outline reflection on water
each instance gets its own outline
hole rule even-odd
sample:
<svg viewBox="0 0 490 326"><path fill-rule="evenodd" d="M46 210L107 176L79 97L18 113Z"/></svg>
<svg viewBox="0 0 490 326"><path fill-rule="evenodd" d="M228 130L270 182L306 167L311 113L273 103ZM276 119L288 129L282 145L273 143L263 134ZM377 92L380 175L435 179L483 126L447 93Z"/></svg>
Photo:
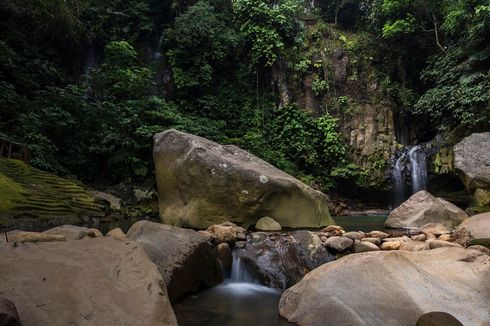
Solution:
<svg viewBox="0 0 490 326"><path fill-rule="evenodd" d="M369 232L375 230L392 232L394 230L390 229L386 229L384 224L388 216L335 216L333 218L336 224L344 228L347 232L352 231L358 231Z"/></svg>
<svg viewBox="0 0 490 326"><path fill-rule="evenodd" d="M176 315L180 326L210 326L212 325L227 326L291 325L278 315L278 305L281 293L280 291L260 285L251 283L233 283L228 281L218 286L184 299L173 306Z"/></svg>

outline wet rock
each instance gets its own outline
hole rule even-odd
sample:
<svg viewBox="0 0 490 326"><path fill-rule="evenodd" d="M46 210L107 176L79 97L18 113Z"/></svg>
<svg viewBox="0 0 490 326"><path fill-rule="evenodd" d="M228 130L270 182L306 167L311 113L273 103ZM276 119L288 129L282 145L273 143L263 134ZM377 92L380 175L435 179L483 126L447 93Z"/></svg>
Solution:
<svg viewBox="0 0 490 326"><path fill-rule="evenodd" d="M114 238L122 240L126 240L127 238L125 233L119 228L117 228L110 230L106 235L106 236L110 236Z"/></svg>
<svg viewBox="0 0 490 326"><path fill-rule="evenodd" d="M255 225L255 229L263 231L280 231L281 229L281 225L273 219L270 217L267 216L260 218Z"/></svg>
<svg viewBox="0 0 490 326"><path fill-rule="evenodd" d="M367 237L372 238L379 238L383 239L388 237L389 235L387 233L380 231L372 231L367 234Z"/></svg>
<svg viewBox="0 0 490 326"><path fill-rule="evenodd" d="M230 246L226 243L219 243L215 248L215 250L216 256L221 263L224 268L227 269L231 267L233 258L232 256L232 252Z"/></svg>
<svg viewBox="0 0 490 326"><path fill-rule="evenodd" d="M89 191L90 195L94 197L96 201L101 202L103 202L106 207L108 207L109 210L113 212L120 212L121 210L121 199L113 195L103 192L94 190L90 190L92 191Z"/></svg>
<svg viewBox="0 0 490 326"><path fill-rule="evenodd" d="M465 138L460 142L454 146L453 150L454 154L454 166L459 176L469 193L472 195L477 188L490 190L490 132L483 133L475 133Z"/></svg>
<svg viewBox="0 0 490 326"><path fill-rule="evenodd" d="M153 152L157 185L159 190L159 203L161 220L166 224L203 229L227 221L232 221L247 227L254 224L260 217L271 216L283 227L319 227L333 223L328 210L328 196L309 187L295 178L278 169L248 152L232 145L224 146L203 138L172 129L155 135Z"/></svg>
<svg viewBox="0 0 490 326"><path fill-rule="evenodd" d="M387 242L383 242L380 247L381 250L398 250L403 242L401 241L389 241Z"/></svg>
<svg viewBox="0 0 490 326"><path fill-rule="evenodd" d="M347 237L353 240L360 240L365 237L365 234L364 234L360 232L347 232L342 235L345 237Z"/></svg>
<svg viewBox="0 0 490 326"><path fill-rule="evenodd" d="M333 260L333 256L329 253L319 237L311 231L296 231L289 233L276 233L256 232L252 233L251 239L247 244L243 254L241 256L252 269L259 280L269 286L281 289L286 289L299 281L308 272L329 261Z"/></svg>
<svg viewBox="0 0 490 326"><path fill-rule="evenodd" d="M246 247L246 241L237 241L234 246L234 247L238 249L242 249Z"/></svg>
<svg viewBox="0 0 490 326"><path fill-rule="evenodd" d="M420 316L416 323L416 326L462 326L464 325L452 315L445 312L431 312L424 314Z"/></svg>
<svg viewBox="0 0 490 326"><path fill-rule="evenodd" d="M440 240L431 240L426 242L429 244L430 249L433 249L445 247L453 247L462 248L464 247L457 243Z"/></svg>
<svg viewBox="0 0 490 326"><path fill-rule="evenodd" d="M9 242L27 243L28 242L43 242L62 241L66 241L66 237L63 235L57 235L47 234L36 232L18 231L16 232L9 232Z"/></svg>
<svg viewBox="0 0 490 326"><path fill-rule="evenodd" d="M359 253L371 251L379 251L380 249L378 246L373 243L366 241L355 241L354 246L354 251L355 253Z"/></svg>
<svg viewBox="0 0 490 326"><path fill-rule="evenodd" d="M0 262L0 293L14 302L24 323L29 325L141 325L143 320L147 325L178 325L167 296L167 292L159 271L139 245L131 241L124 242L108 237L78 241L29 243L15 247L8 244L0 244L1 257Z"/></svg>
<svg viewBox="0 0 490 326"><path fill-rule="evenodd" d="M21 320L20 320L18 312L13 302L5 298L0 298L0 326L21 326Z"/></svg>
<svg viewBox="0 0 490 326"><path fill-rule="evenodd" d="M465 325L485 325L490 319L488 296L490 292L490 282L487 281L490 274L490 257L477 251L458 248L441 248L433 250L414 252L399 251L371 252L349 255L339 260L323 265L309 273L298 283L284 292L279 302L279 314L291 322L301 325L347 325L351 326L372 325L386 325L391 323L402 326L413 326L423 312L443 310L454 316ZM461 301L453 298L465 298L464 308ZM334 288L338 290L341 283L341 290L332 292Z"/></svg>
<svg viewBox="0 0 490 326"><path fill-rule="evenodd" d="M167 287L170 300L174 301L182 297L186 294L197 291L201 286L210 287L219 284L222 280L219 264L214 253L214 249L210 243L208 238L197 232L189 229L184 229L163 224L144 221L139 221L130 228L127 234L128 239L135 241L141 245L146 253L158 268Z"/></svg>
<svg viewBox="0 0 490 326"><path fill-rule="evenodd" d="M405 241L400 245L399 250L410 251L417 251L428 250L430 249L429 244L425 242L415 241Z"/></svg>
<svg viewBox="0 0 490 326"><path fill-rule="evenodd" d="M93 228L89 228L72 225L63 225L48 230L43 232L44 234L55 235L62 235L68 240L78 240L86 238L90 238L103 237L102 233L98 230Z"/></svg>
<svg viewBox="0 0 490 326"><path fill-rule="evenodd" d="M335 236L328 238L324 243L326 247L333 249L339 252L342 252L349 248L353 245L353 240L349 238L341 236Z"/></svg>
<svg viewBox="0 0 490 326"><path fill-rule="evenodd" d="M470 237L473 239L486 238L490 238L490 213L484 213L482 214L475 215L469 218L459 225L456 231L460 230L464 228L470 232Z"/></svg>
<svg viewBox="0 0 490 326"><path fill-rule="evenodd" d="M453 228L468 218L468 215L462 210L453 204L441 198L437 198L431 195L429 192L423 190L414 194L406 201L392 211L385 223L386 226L392 228L415 227L420 227L428 223L440 223L449 228Z"/></svg>

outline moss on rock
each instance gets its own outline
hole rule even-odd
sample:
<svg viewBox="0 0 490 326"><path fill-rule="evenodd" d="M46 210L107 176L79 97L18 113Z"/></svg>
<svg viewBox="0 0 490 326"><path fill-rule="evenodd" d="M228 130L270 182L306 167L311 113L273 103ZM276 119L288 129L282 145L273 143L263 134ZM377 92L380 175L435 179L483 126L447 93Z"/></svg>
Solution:
<svg viewBox="0 0 490 326"><path fill-rule="evenodd" d="M0 159L0 226L4 228L10 228L25 224L33 225L44 224L51 225L69 223L78 223L90 217L103 217L103 207L95 201L85 188L71 181L34 168L19 160L7 159Z"/></svg>

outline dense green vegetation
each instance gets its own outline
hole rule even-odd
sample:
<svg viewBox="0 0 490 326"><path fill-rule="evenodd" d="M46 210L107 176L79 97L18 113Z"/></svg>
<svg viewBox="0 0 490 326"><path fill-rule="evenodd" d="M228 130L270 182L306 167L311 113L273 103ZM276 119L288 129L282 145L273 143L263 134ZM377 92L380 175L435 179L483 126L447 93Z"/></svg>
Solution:
<svg viewBox="0 0 490 326"><path fill-rule="evenodd" d="M303 19L310 19L341 32L346 49L355 49L356 43L344 36L357 33L377 44L378 53L364 53L356 62L356 74L364 74L373 57L383 75L378 77L388 96L400 104L402 110L430 118L438 128L449 129L462 124L469 127L490 123L490 84L489 67L490 3L486 0L415 1L397 0L341 0L318 1L315 7L301 0L194 0L186 1L128 0L95 1L89 0L11 0L0 3L0 136L29 144L33 152L33 165L62 174L75 174L87 181L112 182L129 178L145 178L151 174L151 136L156 132L173 127L225 143L233 143L251 151L281 168L325 190L341 180L363 178L363 172L347 158L349 147L341 135L336 117L328 113L315 117L293 105L278 106L278 95L273 83L272 70L282 63L292 67L299 73L314 72L313 89L316 95L326 94L336 111L349 107L350 98L330 92L331 82L309 58L300 56L305 52L307 29Z"/></svg>

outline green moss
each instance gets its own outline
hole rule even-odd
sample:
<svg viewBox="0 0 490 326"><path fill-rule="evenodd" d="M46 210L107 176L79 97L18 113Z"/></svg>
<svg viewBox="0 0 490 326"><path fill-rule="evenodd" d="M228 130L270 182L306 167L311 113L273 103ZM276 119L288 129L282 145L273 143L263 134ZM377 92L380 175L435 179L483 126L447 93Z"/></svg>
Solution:
<svg viewBox="0 0 490 326"><path fill-rule="evenodd" d="M14 181L8 177L1 173L0 174L0 211L4 211L9 209L14 206L14 201L20 197L22 191L22 187Z"/></svg>
<svg viewBox="0 0 490 326"><path fill-rule="evenodd" d="M55 220L59 222L78 220L84 217L98 217L103 215L103 209L86 190L85 188L70 181L57 176L34 168L21 161L9 159L0 159L0 215L2 225L7 226L16 220L25 219L40 221L48 221Z"/></svg>
<svg viewBox="0 0 490 326"><path fill-rule="evenodd" d="M470 241L468 245L470 246L475 245L481 245L486 247L490 249L490 238L484 238L480 239L474 239Z"/></svg>

